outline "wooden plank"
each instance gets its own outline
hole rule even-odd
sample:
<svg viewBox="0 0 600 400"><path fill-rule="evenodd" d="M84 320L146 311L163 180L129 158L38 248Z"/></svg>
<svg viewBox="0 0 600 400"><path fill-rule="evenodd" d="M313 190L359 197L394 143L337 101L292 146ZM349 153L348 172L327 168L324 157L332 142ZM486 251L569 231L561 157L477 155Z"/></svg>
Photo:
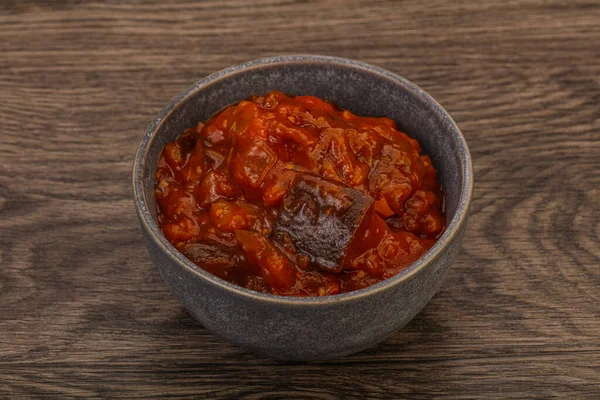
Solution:
<svg viewBox="0 0 600 400"><path fill-rule="evenodd" d="M600 34L600 4L596 1L483 1L479 2L389 1L316 1L255 1L157 2L3 1L0 10L0 397L144 397L283 398L385 398L407 396L418 398L596 398L600 390ZM462 253L443 286L428 306L405 328L374 349L339 360L314 364L277 362L252 355L212 335L185 312L163 283L147 257L133 208L130 185L131 162L140 137L155 114L176 94L207 74L239 62L270 55L295 53L329 54L371 62L409 78L429 92L450 111L468 139L477 177L473 213Z"/></svg>

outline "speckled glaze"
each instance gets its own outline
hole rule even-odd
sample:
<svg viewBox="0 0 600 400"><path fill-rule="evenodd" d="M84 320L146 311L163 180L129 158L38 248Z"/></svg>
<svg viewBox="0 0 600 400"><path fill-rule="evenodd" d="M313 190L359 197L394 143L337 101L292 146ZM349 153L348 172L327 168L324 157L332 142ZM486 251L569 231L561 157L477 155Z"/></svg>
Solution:
<svg viewBox="0 0 600 400"><path fill-rule="evenodd" d="M229 68L202 79L180 95L163 109L144 135L135 159L133 174L134 201L150 256L167 284L189 312L208 329L236 344L263 355L286 360L309 360L328 359L347 355L374 345L404 326L421 310L436 292L458 253L467 221L473 186L472 166L467 145L460 131L446 111L430 96L411 82L386 70L360 62L333 57L300 55L261 59ZM446 196L447 229L435 245L407 270L385 281L362 290L339 295L314 298L286 297L253 292L220 279L193 264L175 249L162 235L156 221L156 209L153 191L157 159L164 145L173 140L187 128L207 119L220 110L251 95L262 94L274 89L293 95L313 95L330 101L361 116L386 116L395 120L400 129L418 140L437 168Z"/></svg>

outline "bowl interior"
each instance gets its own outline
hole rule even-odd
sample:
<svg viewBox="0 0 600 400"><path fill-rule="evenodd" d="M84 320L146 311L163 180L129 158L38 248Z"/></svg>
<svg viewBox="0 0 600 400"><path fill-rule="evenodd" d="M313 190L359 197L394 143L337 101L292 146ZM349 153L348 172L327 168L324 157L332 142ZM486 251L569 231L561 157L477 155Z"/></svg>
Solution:
<svg viewBox="0 0 600 400"><path fill-rule="evenodd" d="M430 97L415 85L382 69L353 61L326 57L294 56L252 62L217 73L197 83L172 102L166 109L161 112L145 138L138 156L143 158L142 169L138 177L141 181L141 190L149 211L156 223L156 207L153 191L157 161L163 146L174 139L188 128L208 119L217 112L252 95L266 94L271 89L294 95L311 95L326 99L360 116L385 116L394 120L400 130L417 139L422 146L424 153L429 155L438 171L438 176L444 188L448 230L457 228L458 211L466 212L471 183L469 154L464 139L447 113Z"/></svg>

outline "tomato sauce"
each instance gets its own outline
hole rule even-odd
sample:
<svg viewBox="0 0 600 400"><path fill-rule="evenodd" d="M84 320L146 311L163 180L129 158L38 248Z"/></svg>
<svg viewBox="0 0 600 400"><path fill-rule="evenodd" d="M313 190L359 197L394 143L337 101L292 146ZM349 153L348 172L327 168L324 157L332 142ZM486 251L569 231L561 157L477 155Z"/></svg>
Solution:
<svg viewBox="0 0 600 400"><path fill-rule="evenodd" d="M255 96L225 109L206 122L190 128L163 149L158 163L155 191L159 224L166 238L191 261L220 278L252 290L280 295L305 296L332 295L364 288L388 278L405 269L433 245L444 229L443 192L430 158L422 153L418 142L397 129L393 120L386 118L360 117L313 96L290 96L273 91L263 96Z"/></svg>

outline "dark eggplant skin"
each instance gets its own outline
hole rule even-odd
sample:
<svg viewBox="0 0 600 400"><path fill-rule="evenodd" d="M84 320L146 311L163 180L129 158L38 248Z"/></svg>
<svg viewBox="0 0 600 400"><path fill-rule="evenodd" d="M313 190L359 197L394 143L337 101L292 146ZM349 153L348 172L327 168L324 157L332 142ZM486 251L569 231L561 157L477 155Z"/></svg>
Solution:
<svg viewBox="0 0 600 400"><path fill-rule="evenodd" d="M373 200L369 195L349 187L309 174L300 174L296 179L294 185L283 201L272 231L274 240L280 240L283 234L288 236L298 252L304 253L310 257L311 264L325 271L334 272L340 272L346 260L353 241L367 220L366 216L373 211Z"/></svg>

